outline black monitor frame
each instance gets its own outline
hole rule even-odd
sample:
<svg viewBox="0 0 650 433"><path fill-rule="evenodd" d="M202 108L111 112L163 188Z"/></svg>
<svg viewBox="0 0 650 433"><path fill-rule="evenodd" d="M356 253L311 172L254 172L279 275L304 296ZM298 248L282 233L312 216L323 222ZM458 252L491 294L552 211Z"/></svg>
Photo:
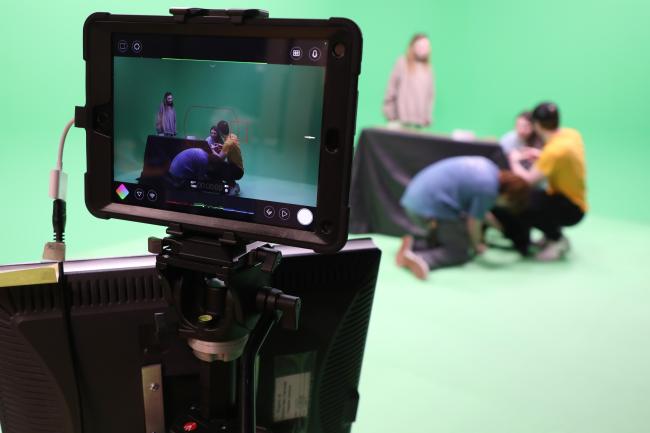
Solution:
<svg viewBox="0 0 650 433"><path fill-rule="evenodd" d="M148 415L160 415L144 404L149 388L143 390L144 368L158 364L163 366L161 388L167 425L195 399L198 391L198 361L183 338L174 336L164 352L152 351L155 313L168 311L169 303L157 270L155 255L69 261L62 264L66 282L3 287L0 293L0 421L4 433L85 433L143 432ZM272 280L272 285L305 300L298 331L274 329L260 354L258 400L259 425L278 433L349 433L356 416L359 399L358 388L381 253L369 238L351 240L336 254L320 255L292 247L279 246L284 258ZM275 383L279 376L307 374L311 382L306 395L309 408L307 414L277 417ZM0 265L0 271L41 268L44 264Z"/></svg>
<svg viewBox="0 0 650 433"><path fill-rule="evenodd" d="M354 22L340 18L325 20L269 19L257 14L246 20L246 15L233 15L224 10L224 15L208 16L140 16L112 15L108 13L95 13L88 18L84 27L84 59L86 63L86 106L76 108L75 125L86 129L87 141L86 206L93 215L100 218L115 218L175 227L185 232L196 232L216 235L225 232L233 233L241 239L267 241L308 248L322 253L339 250L347 238L349 209L348 200L356 116L357 88L362 46L361 32ZM287 38L319 39L328 41L326 80L323 99L323 113L316 210L311 231L282 226L235 220L117 203L113 196L113 98L112 36L117 33L132 34L230 37ZM345 46L344 55L334 49L339 43Z"/></svg>

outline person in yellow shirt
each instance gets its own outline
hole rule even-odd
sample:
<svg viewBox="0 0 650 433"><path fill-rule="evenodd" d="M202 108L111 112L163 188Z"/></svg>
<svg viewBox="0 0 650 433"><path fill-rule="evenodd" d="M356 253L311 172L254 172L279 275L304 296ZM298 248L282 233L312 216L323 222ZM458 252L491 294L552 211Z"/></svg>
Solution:
<svg viewBox="0 0 650 433"><path fill-rule="evenodd" d="M534 130L545 141L542 149L527 149L512 152L509 156L511 170L532 185L546 183L546 189L532 189L528 208L521 214L499 219L503 226L504 234L512 240L517 250L524 255L529 255L530 239L530 228L535 227L542 231L544 238L541 243L541 250L536 254L536 258L543 261L556 260L563 257L569 250L569 242L562 232L562 228L572 226L581 221L588 209L586 195L586 172L583 140L579 132L569 128L560 128L560 117L557 105L550 102L543 102L535 108L532 115ZM524 167L531 163L529 170Z"/></svg>

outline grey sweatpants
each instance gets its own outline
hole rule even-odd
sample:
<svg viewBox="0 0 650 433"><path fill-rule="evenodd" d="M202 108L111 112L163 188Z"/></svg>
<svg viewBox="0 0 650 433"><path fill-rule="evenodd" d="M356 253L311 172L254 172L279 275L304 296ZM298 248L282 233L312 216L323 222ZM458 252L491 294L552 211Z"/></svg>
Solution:
<svg viewBox="0 0 650 433"><path fill-rule="evenodd" d="M435 229L430 229L427 238L416 238L413 248L413 252L424 259L431 270L439 268L464 264L471 259L470 249L471 245L467 224L465 219L457 220L438 220ZM418 224L428 226L430 223L421 219Z"/></svg>

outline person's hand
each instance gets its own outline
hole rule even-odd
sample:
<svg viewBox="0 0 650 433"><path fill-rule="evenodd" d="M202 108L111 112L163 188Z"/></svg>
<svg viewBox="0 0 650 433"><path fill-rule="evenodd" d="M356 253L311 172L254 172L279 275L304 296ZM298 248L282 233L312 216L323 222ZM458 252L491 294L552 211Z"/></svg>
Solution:
<svg viewBox="0 0 650 433"><path fill-rule="evenodd" d="M504 230L503 226L494 215L492 212L488 212L485 216L485 221L487 225L500 231L503 232Z"/></svg>
<svg viewBox="0 0 650 433"><path fill-rule="evenodd" d="M210 149L213 155L218 157L220 156L219 149L219 145L217 144L209 144Z"/></svg>
<svg viewBox="0 0 650 433"><path fill-rule="evenodd" d="M229 154L229 153L233 146L239 146L239 141L237 135L233 134L229 134L224 143L223 147L223 151L226 155Z"/></svg>
<svg viewBox="0 0 650 433"><path fill-rule="evenodd" d="M483 243L479 243L474 247L475 251L476 254L479 255L483 254L488 248L486 244Z"/></svg>
<svg viewBox="0 0 650 433"><path fill-rule="evenodd" d="M541 153L541 150L536 148L530 147L529 148L528 146L521 149L521 156L523 159L532 160L538 159Z"/></svg>
<svg viewBox="0 0 650 433"><path fill-rule="evenodd" d="M514 148L508 153L508 157L511 159L515 159L517 160L522 159L522 152L520 148Z"/></svg>

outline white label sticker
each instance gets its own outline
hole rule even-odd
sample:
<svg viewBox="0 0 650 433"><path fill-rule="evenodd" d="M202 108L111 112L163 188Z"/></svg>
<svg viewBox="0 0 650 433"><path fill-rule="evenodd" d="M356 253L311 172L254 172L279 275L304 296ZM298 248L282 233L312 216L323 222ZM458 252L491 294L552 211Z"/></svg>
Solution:
<svg viewBox="0 0 650 433"><path fill-rule="evenodd" d="M275 382L274 411L274 422L276 422L293 419L307 417L309 406L311 373L302 373L293 375L278 377Z"/></svg>

